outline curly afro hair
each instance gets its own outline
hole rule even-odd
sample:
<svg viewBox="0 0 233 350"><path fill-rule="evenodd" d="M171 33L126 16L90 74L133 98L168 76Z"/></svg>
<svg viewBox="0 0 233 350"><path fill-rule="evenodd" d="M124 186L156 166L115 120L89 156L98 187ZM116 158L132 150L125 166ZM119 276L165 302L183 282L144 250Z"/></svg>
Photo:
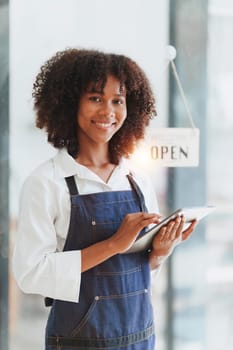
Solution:
<svg viewBox="0 0 233 350"><path fill-rule="evenodd" d="M141 68L131 59L123 55L111 54L93 50L77 49L73 48L58 52L41 67L40 71L35 80L33 87L34 110L36 111L36 127L45 129L48 135L48 141L56 148L61 148L66 147L70 155L75 158L78 156L79 146L79 141L77 135L77 114L80 98L82 94L92 87L98 87L103 91L108 75L112 75L120 81L120 85L125 87L126 91L126 95L127 117L123 125L112 138L109 143L110 162L118 164L121 157L128 157L133 152L136 142L144 137L145 127L149 124L149 120L156 115L154 96L147 78Z"/></svg>

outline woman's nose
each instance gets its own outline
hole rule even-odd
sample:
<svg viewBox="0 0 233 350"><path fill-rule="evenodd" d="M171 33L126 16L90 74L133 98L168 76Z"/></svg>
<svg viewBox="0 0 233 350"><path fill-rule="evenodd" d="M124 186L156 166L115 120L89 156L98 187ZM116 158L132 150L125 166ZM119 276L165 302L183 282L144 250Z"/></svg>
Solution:
<svg viewBox="0 0 233 350"><path fill-rule="evenodd" d="M108 102L104 102L101 106L100 111L101 114L105 116L112 117L114 116L114 108L112 104L113 103L106 101Z"/></svg>

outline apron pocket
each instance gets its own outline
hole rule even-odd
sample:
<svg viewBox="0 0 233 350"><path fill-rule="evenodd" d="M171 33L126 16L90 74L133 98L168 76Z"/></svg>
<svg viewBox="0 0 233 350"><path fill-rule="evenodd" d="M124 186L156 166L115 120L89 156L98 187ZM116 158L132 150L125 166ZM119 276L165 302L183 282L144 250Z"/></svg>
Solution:
<svg viewBox="0 0 233 350"><path fill-rule="evenodd" d="M75 337L92 338L116 338L139 332L149 327L153 324L153 311L149 293L147 289L119 295L101 296L95 296L93 301L82 320L72 331L71 336Z"/></svg>
<svg viewBox="0 0 233 350"><path fill-rule="evenodd" d="M143 253L127 254L118 254L108 259L95 267L94 268L95 274L105 276L124 275L132 273L139 272L142 270L142 265L148 262L148 258L146 254L142 252ZM98 242L108 238L112 236L117 230L121 223L122 222L108 222L110 223L97 222L96 219L92 219L92 227L93 241Z"/></svg>

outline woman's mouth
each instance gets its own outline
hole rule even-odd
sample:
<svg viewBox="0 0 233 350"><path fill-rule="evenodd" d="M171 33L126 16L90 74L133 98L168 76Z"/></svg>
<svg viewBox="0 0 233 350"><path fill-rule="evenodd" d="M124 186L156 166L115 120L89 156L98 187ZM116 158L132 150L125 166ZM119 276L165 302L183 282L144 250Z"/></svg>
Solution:
<svg viewBox="0 0 233 350"><path fill-rule="evenodd" d="M107 122L102 122L92 121L92 123L93 123L98 127L106 129L111 127L116 124L115 122L111 122L105 123Z"/></svg>

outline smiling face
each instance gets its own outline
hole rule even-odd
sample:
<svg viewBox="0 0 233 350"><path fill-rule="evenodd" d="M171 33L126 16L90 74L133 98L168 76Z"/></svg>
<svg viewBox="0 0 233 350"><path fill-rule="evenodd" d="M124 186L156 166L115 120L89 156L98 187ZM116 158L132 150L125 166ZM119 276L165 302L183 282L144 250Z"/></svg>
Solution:
<svg viewBox="0 0 233 350"><path fill-rule="evenodd" d="M84 150L85 146L91 145L96 146L100 144L107 144L114 134L120 129L123 124L127 114L126 103L126 93L124 87L122 87L118 79L110 75L107 78L103 91L94 91L86 92L81 96L77 115L78 127L78 134L79 144Z"/></svg>

